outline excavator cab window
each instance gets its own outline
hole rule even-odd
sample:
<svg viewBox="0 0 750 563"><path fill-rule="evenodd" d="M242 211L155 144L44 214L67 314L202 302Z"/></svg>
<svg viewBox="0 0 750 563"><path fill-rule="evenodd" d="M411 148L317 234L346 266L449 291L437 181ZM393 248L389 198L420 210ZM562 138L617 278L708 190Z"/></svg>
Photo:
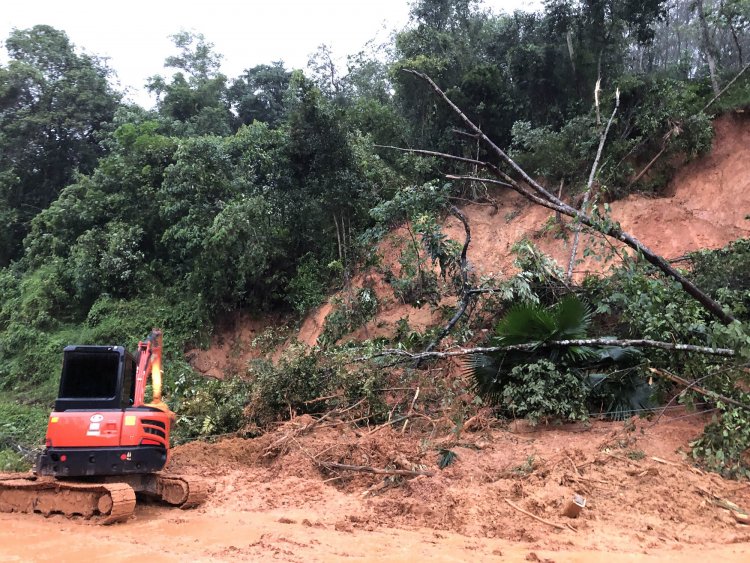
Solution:
<svg viewBox="0 0 750 563"><path fill-rule="evenodd" d="M85 409L105 409L122 408L122 392L126 353L122 347L102 346L67 346L65 351L58 398L55 405L56 410Z"/></svg>

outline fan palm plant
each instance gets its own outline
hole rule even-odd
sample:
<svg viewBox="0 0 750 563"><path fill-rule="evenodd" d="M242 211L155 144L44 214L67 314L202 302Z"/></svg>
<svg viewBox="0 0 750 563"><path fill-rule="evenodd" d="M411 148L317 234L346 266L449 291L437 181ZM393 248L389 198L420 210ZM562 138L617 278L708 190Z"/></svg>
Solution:
<svg viewBox="0 0 750 563"><path fill-rule="evenodd" d="M599 347L554 345L556 341L586 339L593 315L591 309L574 295L569 295L551 307L529 302L516 305L497 323L492 344L496 346L530 344L529 350L513 350L489 354L479 354L469 357L464 368L473 379L475 391L490 403L507 407L515 415L544 415L545 410L557 417L580 412L583 405L594 392L600 405L606 405L607 410L627 411L636 394L639 408L647 402L642 385L642 378L634 374L642 360L642 354L637 349L608 346ZM530 397L543 394L547 397ZM542 378L541 382L532 380Z"/></svg>

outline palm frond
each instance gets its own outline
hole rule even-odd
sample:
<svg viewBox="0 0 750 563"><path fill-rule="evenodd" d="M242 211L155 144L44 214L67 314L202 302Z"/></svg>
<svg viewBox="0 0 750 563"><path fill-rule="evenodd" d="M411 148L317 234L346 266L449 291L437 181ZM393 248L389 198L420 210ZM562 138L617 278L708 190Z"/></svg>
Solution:
<svg viewBox="0 0 750 563"><path fill-rule="evenodd" d="M552 312L555 326L554 337L555 340L561 340L585 338L590 327L593 314L591 308L574 295L570 295L565 297L553 307Z"/></svg>
<svg viewBox="0 0 750 563"><path fill-rule="evenodd" d="M548 340L555 330L555 320L551 311L536 303L525 303L513 306L496 325L495 332L498 342L506 345L523 344Z"/></svg>
<svg viewBox="0 0 750 563"><path fill-rule="evenodd" d="M614 347L597 348L585 346L539 346L526 351L510 351L493 354L474 355L465 360L463 373L473 378L473 386L476 393L491 402L498 404L502 401L504 389L512 379L511 372L517 366L530 365L542 360L549 361L562 371L569 371L585 379L588 372L614 366L631 366L642 362L642 354L639 350ZM537 303L522 303L511 308L496 325L494 343L498 345L537 344L553 341L586 338L593 316L592 308L573 295L569 295L550 308ZM595 378L589 381L592 389L599 387L602 382L596 383ZM622 405L628 402L627 392L624 388ZM634 388L631 384L631 395Z"/></svg>
<svg viewBox="0 0 750 563"><path fill-rule="evenodd" d="M501 375L500 368L503 363L501 357L494 357L483 354L474 354L466 358L462 367L463 373L472 377L474 390L478 395L487 399L492 402L498 402L502 393Z"/></svg>

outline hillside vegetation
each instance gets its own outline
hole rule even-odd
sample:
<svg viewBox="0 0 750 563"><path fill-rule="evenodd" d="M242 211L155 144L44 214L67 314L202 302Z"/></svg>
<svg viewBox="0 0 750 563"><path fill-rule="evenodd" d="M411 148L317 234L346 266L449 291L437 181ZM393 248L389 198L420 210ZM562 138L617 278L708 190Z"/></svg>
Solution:
<svg viewBox="0 0 750 563"><path fill-rule="evenodd" d="M249 67L240 77L220 73L220 55L202 34L182 32L173 35L175 53L146 87L158 98L154 110L127 104L111 85L112 71L99 59L72 46L64 31L42 25L15 31L5 40L10 62L0 70L0 250L0 470L23 467L38 446L56 386L62 348L69 343L119 343L131 348L155 325L165 330L167 349L167 396L181 417L175 435L179 441L236 432L255 433L286 417L358 404L362 422L378 423L402 415L408 404L394 404L386 389L429 383L428 407L448 415L457 430L481 408L493 416L552 422L602 416L625 418L673 401L704 403L717 414L693 449L697 461L732 477L748 476L750 405L746 384L750 354L750 240L741 237L724 248L689 253L674 265L722 310L722 317L703 306L638 252L629 252L600 234L618 232L617 201L636 193L662 197L676 169L712 149L712 119L729 112L742 128L750 101L750 75L745 58L750 51L750 2L675 1L549 0L538 13L493 14L473 0L416 0L410 24L385 45L371 45L339 67L328 47L320 47L307 69L287 69L282 62ZM493 163L504 182L538 183L566 204L591 214L592 222L544 215L538 232L571 242L579 230L586 243L578 258L610 264L607 276L569 275L531 240L515 240L513 276L471 268L465 256L471 224L460 206L483 205L505 214L507 225L528 207L499 208L502 187L472 179L481 163ZM208 346L215 327L244 314L284 320L258 335L254 359L212 380L195 371L184 355L188 349ZM378 284L387 284L399 303L430 313L430 321L416 329L399 317L387 334L345 338L375 318L383 304ZM448 345L519 345L520 349L476 355L449 370L434 357L405 363L397 354L446 349ZM290 332L335 293L313 346L291 342ZM698 353L616 344L557 345L559 339L641 339L694 346ZM418 76L427 75L517 166L505 161ZM509 254L486 246L486 253Z"/></svg>

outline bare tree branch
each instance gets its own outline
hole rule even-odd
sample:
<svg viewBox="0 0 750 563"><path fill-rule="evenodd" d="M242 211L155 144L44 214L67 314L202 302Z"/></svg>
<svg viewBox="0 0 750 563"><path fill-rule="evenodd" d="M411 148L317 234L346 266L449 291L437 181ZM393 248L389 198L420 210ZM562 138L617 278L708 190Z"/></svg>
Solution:
<svg viewBox="0 0 750 563"><path fill-rule="evenodd" d="M512 184L495 179L491 179L481 178L475 176L457 175L447 174L444 176L448 179L468 181L485 182L505 187L514 188Z"/></svg>
<svg viewBox="0 0 750 563"><path fill-rule="evenodd" d="M472 300L475 299L476 292L474 292L470 286L468 276L468 271L469 267L467 259L467 253L468 247L471 241L471 234L468 221L464 214L454 206L450 206L450 212L462 222L465 232L465 241L461 252L459 265L461 278L462 288L461 287L462 296L456 311L453 316L447 324L438 334L432 342L426 347L425 352L429 352L435 348L445 336L447 336L455 325L464 314Z"/></svg>
<svg viewBox="0 0 750 563"><path fill-rule="evenodd" d="M581 206L581 212L584 214L588 213L588 204L597 170L603 150L611 125L619 107L620 98L618 89L615 96L615 105L606 127L602 132L600 136L600 141L595 159L591 169L586 191ZM580 222L575 225L570 258L568 266L567 275L568 280L572 280L573 269L575 264L581 229ZM598 113L598 94L596 94L597 104L597 115ZM597 85L595 93L599 91L599 81Z"/></svg>
<svg viewBox="0 0 750 563"><path fill-rule="evenodd" d="M422 470L385 469L381 469L367 466L359 466L343 464L331 462L323 462L321 461L317 464L330 470L341 470L361 472L366 472L381 475L417 476L423 475L426 476L434 476L434 472L430 471Z"/></svg>
<svg viewBox="0 0 750 563"><path fill-rule="evenodd" d="M441 89L427 75L411 69L401 69L405 72L414 75L428 83L432 88L464 122L467 126L477 134L479 138L483 141L507 164L520 175L523 180L535 191L545 199L558 205L563 204L558 198L549 192L531 177L499 147L453 103Z"/></svg>
<svg viewBox="0 0 750 563"><path fill-rule="evenodd" d="M389 149L426 156L431 156L470 164L474 164L494 171L498 169L494 164L469 158L456 156L446 153L426 150L405 148L387 145L374 145L375 148L382 148Z"/></svg>
<svg viewBox="0 0 750 563"><path fill-rule="evenodd" d="M479 354L518 351L531 351L553 347L563 347L582 346L652 348L672 351L687 352L731 358L737 355L734 350L725 348L716 348L686 344L658 341L646 339L622 339L592 338L590 339L577 339L502 346L465 348L440 352L429 351L414 353L399 349L385 349L370 356L358 358L354 361L365 361L380 357L395 356L402 357L408 360L417 360L447 358Z"/></svg>
<svg viewBox="0 0 750 563"><path fill-rule="evenodd" d="M701 111L704 112L730 88L749 67L750 69L750 62L744 66L732 80L728 82L724 88L717 94L705 105Z"/></svg>
<svg viewBox="0 0 750 563"><path fill-rule="evenodd" d="M696 380L692 382L675 374L670 373L666 370L662 370L654 368L648 368L651 372L686 387L686 390L693 390L702 395L710 399L717 400L740 407L746 410L750 410L750 405L745 404L725 396L706 389L698 385Z"/></svg>
<svg viewBox="0 0 750 563"><path fill-rule="evenodd" d="M437 94L451 107L470 129L477 133L482 140L508 165L519 174L535 194L526 190L517 182L496 168L503 179L512 185L513 189L534 202L576 219L581 223L608 236L618 239L638 252L649 262L668 276L678 281L684 290L695 299L709 312L725 324L729 324L735 320L732 315L723 310L720 304L713 299L675 269L663 258L641 243L637 238L621 229L619 225L611 221L600 221L571 207L552 194L529 176L526 172L489 138L467 117L426 74L404 68L404 72L414 75L428 83Z"/></svg>

